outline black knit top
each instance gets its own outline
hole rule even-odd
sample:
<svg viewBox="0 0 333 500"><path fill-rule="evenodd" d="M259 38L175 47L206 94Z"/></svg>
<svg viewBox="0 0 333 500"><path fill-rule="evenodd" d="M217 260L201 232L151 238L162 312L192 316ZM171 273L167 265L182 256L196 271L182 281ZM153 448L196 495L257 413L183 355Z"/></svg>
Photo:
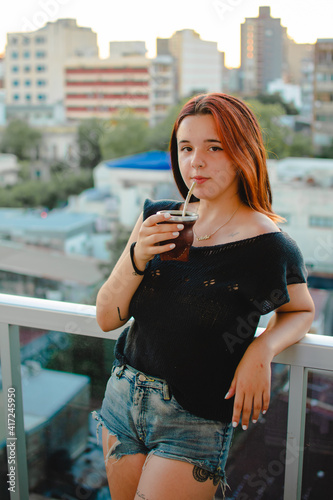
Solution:
<svg viewBox="0 0 333 500"><path fill-rule="evenodd" d="M236 368L246 349L253 339L261 315L269 312L290 301L286 285L306 282L306 271L301 253L295 242L284 232L272 232L234 242L212 246L191 247L189 262L162 261L157 254L152 261L130 304L130 313L134 318L133 326L124 330L117 342L115 350L116 364L126 363L143 372L167 380L176 399L183 408L200 417L227 422L231 421L234 400L225 400L224 396L228 390ZM144 207L144 219L162 209L179 209L182 202L146 200Z"/></svg>

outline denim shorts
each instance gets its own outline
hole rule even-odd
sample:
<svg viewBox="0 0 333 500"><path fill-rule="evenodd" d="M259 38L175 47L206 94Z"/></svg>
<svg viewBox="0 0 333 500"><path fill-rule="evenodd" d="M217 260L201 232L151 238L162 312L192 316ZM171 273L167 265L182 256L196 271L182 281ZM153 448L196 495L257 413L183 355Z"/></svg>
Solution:
<svg viewBox="0 0 333 500"><path fill-rule="evenodd" d="M197 417L182 408L171 393L169 386L164 380L144 374L127 365L114 367L106 388L101 410L93 412L93 417L100 422L97 427L97 437L99 424L103 424L112 436L116 436L117 440L109 450L105 458L106 464L109 457L118 459L125 455L142 453L148 456L153 454L170 459L185 461L197 466L213 475L213 479L225 486L225 466L233 434L232 424Z"/></svg>

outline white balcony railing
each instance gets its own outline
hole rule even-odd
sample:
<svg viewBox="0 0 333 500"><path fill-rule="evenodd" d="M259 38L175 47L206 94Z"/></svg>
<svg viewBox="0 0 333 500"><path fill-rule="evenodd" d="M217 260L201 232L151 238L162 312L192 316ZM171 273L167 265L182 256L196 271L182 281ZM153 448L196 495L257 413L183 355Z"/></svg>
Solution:
<svg viewBox="0 0 333 500"><path fill-rule="evenodd" d="M9 387L14 387L16 391L16 447L15 492L10 493L11 500L29 500L27 460L23 413L20 359L19 326L21 326L112 339L117 339L122 329L106 333L100 330L95 319L95 307L91 306L45 300L4 294L0 294L0 345L3 391L6 395ZM307 393L307 371L313 369L333 371L333 337L314 335L308 334L302 341L284 351L275 358L275 362L290 365L288 419L287 426L284 494L284 500L301 500L301 495L306 403ZM7 424L8 410L4 405L4 413L2 417ZM8 434L8 440L13 438Z"/></svg>

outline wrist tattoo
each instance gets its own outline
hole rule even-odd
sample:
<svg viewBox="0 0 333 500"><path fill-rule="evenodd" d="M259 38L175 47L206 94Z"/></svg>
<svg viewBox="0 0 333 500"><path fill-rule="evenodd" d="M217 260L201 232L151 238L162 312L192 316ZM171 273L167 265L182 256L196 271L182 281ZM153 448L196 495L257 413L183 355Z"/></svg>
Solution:
<svg viewBox="0 0 333 500"><path fill-rule="evenodd" d="M142 493L138 490L137 489L136 495L137 497L142 499L145 500L149 500L148 497L147 497Z"/></svg>
<svg viewBox="0 0 333 500"><path fill-rule="evenodd" d="M117 306L118 314L120 321L125 321L126 319L127 318L123 318L121 317L121 313L119 307L118 308Z"/></svg>
<svg viewBox="0 0 333 500"><path fill-rule="evenodd" d="M214 486L218 485L220 481L220 477L218 474L214 474L206 470L201 468L198 466L194 466L193 471L193 476L196 481L200 482L204 482L208 480L209 479L213 481Z"/></svg>

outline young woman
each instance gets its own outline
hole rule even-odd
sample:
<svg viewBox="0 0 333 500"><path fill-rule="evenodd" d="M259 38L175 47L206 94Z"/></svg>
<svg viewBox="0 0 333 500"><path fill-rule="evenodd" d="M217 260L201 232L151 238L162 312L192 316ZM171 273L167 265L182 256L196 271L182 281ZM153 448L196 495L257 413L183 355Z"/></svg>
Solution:
<svg viewBox="0 0 333 500"><path fill-rule="evenodd" d="M97 297L97 320L103 331L115 330L133 317L133 324L123 332L116 344L116 361L108 383L101 411L94 416L103 424L102 435L107 475L113 500L186 500L212 500L219 483L226 487L225 466L234 427L241 423L243 430L268 410L270 397L270 365L275 355L303 337L312 323L314 308L306 283L306 272L301 254L295 242L275 224L281 220L271 209L271 194L261 133L253 113L242 101L224 94L214 93L195 97L184 106L175 123L171 139L171 160L175 181L184 199L190 186L196 181L190 209L200 215L193 229L195 235L188 262L161 260L160 255L173 247L163 242L179 236L183 225L158 223L168 220L168 216L156 212L182 208L182 202L146 200L143 212L134 228L124 252ZM264 333L254 338L260 316L274 310L275 314Z"/></svg>

